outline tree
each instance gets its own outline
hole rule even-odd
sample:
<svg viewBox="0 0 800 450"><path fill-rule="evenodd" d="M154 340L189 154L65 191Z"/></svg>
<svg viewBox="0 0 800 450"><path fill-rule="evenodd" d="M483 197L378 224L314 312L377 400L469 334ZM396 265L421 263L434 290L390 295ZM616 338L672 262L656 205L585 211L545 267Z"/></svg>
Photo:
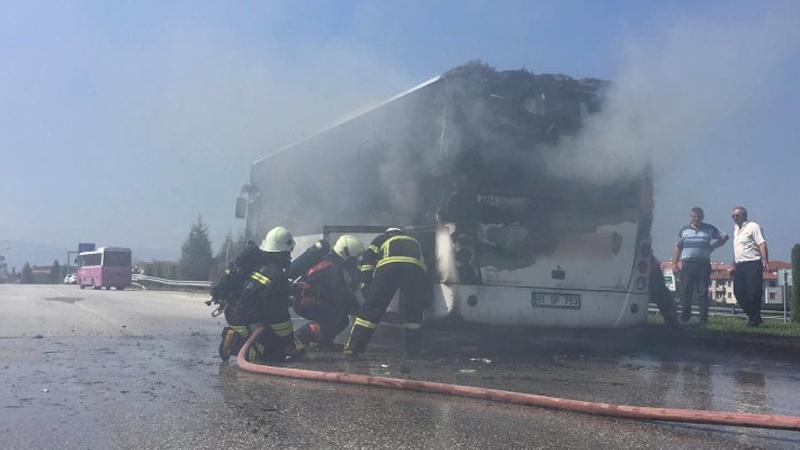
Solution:
<svg viewBox="0 0 800 450"><path fill-rule="evenodd" d="M51 267L49 274L49 282L55 284L59 283L63 277L61 274L61 267L58 260L54 260L53 264Z"/></svg>
<svg viewBox="0 0 800 450"><path fill-rule="evenodd" d="M33 273L30 265L27 261L23 267L21 273L20 283L27 284L33 284Z"/></svg>
<svg viewBox="0 0 800 450"><path fill-rule="evenodd" d="M790 309L792 322L800 323L800 244L796 244L792 249L791 256L792 268L792 272L791 276L792 280L791 297L791 305Z"/></svg>
<svg viewBox="0 0 800 450"><path fill-rule="evenodd" d="M183 245L180 260L178 264L178 272L181 279L190 280L205 281L209 279L209 275L213 262L211 243L208 236L208 229L202 222L202 218L198 214L198 219L196 224L192 225L189 235Z"/></svg>

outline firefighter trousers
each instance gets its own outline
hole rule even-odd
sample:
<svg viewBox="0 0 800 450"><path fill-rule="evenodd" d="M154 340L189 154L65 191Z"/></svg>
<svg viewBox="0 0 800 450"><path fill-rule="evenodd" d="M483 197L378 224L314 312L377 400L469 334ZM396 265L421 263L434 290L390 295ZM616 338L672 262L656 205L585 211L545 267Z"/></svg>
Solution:
<svg viewBox="0 0 800 450"><path fill-rule="evenodd" d="M364 351L376 325L380 322L394 295L399 291L399 303L400 313L406 323L407 330L416 335L423 319L423 311L430 304L432 293L432 286L425 270L414 264L399 262L384 265L376 269L369 291L368 297L357 315L346 350L355 353Z"/></svg>

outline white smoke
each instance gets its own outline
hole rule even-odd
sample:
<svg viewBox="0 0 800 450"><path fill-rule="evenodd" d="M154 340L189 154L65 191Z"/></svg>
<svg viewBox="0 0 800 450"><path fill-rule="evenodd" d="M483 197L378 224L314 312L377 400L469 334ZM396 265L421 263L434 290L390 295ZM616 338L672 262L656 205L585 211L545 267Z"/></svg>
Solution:
<svg viewBox="0 0 800 450"><path fill-rule="evenodd" d="M761 98L771 89L769 81L800 49L800 15L796 6L788 6L789 11L769 12L760 17L743 20L714 21L698 20L681 22L659 36L647 38L638 37L625 45L622 52L622 62L605 101L603 112L589 117L581 134L574 138L565 138L551 154L550 167L555 173L583 177L600 183L617 178L621 175L636 175L650 161L657 173L663 173L675 159L691 155L700 161L723 155L722 140L717 138L729 134L731 126L738 126L742 117L758 113ZM702 141L704 148L697 148Z"/></svg>

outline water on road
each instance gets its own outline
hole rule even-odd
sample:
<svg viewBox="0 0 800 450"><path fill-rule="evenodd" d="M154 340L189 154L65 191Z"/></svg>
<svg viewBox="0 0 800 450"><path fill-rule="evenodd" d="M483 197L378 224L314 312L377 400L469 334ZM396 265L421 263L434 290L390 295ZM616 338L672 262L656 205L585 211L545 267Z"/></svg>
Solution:
<svg viewBox="0 0 800 450"><path fill-rule="evenodd" d="M217 448L221 446L302 448L597 448L721 448L798 448L800 433L699 425L687 425L605 418L462 398L269 377L246 373L219 361L216 351L222 320L211 318L201 295L144 291L82 291L73 286L0 286L0 409L0 446L8 448ZM800 413L800 365L789 358L732 343L729 348L713 348L663 336L654 340L633 331L584 336L544 335L512 339L492 335L436 331L427 333L430 354L409 360L399 350L396 328L383 327L370 351L358 361L348 362L335 353L315 353L293 366L428 380L512 390L577 399L635 405L692 408L795 415Z"/></svg>

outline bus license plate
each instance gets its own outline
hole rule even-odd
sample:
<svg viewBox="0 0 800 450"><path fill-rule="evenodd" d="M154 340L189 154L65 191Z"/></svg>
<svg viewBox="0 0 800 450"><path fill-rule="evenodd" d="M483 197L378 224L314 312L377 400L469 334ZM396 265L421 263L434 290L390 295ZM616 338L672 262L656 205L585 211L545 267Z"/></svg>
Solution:
<svg viewBox="0 0 800 450"><path fill-rule="evenodd" d="M569 309L581 309L581 300L579 294L550 293L548 292L531 292L531 303L532 307L560 308Z"/></svg>

